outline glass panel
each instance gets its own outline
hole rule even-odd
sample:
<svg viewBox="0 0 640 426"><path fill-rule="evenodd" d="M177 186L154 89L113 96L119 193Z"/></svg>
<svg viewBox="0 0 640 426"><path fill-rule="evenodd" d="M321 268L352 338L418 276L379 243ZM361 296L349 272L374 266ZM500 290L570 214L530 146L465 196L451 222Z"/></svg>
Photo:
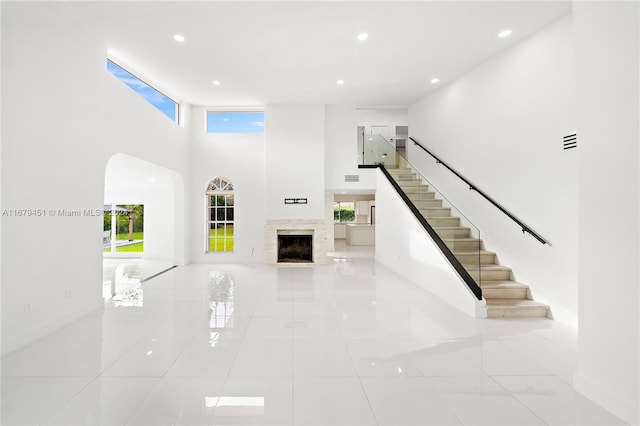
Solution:
<svg viewBox="0 0 640 426"><path fill-rule="evenodd" d="M481 284L481 266L482 243L480 237L480 230L458 209L402 155L384 138L380 134L364 138L365 164L372 165L382 164L421 214L452 252L462 265L473 278L480 287Z"/></svg>
<svg viewBox="0 0 640 426"><path fill-rule="evenodd" d="M173 121L177 123L178 111L178 103L174 101L162 93L152 87L137 77L111 61L107 59L107 70L117 78L159 110Z"/></svg>
<svg viewBox="0 0 640 426"><path fill-rule="evenodd" d="M232 207L228 208L226 210L227 221L233 221L234 219L234 208Z"/></svg>
<svg viewBox="0 0 640 426"><path fill-rule="evenodd" d="M207 133L264 133L264 112L225 111L227 112L207 111Z"/></svg>

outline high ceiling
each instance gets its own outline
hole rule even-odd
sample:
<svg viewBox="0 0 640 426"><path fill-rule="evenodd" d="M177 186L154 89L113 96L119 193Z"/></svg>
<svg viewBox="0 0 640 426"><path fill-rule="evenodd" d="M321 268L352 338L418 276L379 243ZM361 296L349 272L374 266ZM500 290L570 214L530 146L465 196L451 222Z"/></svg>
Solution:
<svg viewBox="0 0 640 426"><path fill-rule="evenodd" d="M535 1L403 2L287 1L281 2L151 1L62 1L48 4L63 20L67 19L105 47L112 58L140 75L178 101L207 106L260 105L271 103L309 103L352 104L362 106L407 106L560 17L570 12L572 3L560 1ZM498 39L497 34L508 27L514 34ZM179 43L172 39L175 34L183 35L186 41ZM359 33L368 33L366 41L356 40ZM436 84L429 83L434 76L441 80ZM345 80L343 85L335 84L338 79ZM218 80L221 85L213 86L212 80Z"/></svg>

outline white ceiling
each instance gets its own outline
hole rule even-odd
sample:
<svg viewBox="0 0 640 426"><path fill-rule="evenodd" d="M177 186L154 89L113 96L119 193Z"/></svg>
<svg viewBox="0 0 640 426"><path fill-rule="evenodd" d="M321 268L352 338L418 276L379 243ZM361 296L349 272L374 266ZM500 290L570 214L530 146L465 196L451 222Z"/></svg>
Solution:
<svg viewBox="0 0 640 426"><path fill-rule="evenodd" d="M458 2L415 1L351 2L339 1L230 2L208 1L142 1L112 2L66 1L49 4L104 46L111 56L179 101L205 106L258 105L270 103L308 103L353 104L361 106L407 106L570 11L572 3L561 1L480 1ZM502 40L496 34L506 28L513 29L513 35ZM173 34L181 34L187 39L183 44L173 41ZM370 35L363 43L355 38L362 31ZM437 86L428 82L434 77L441 78ZM337 79L345 79L345 85L336 86ZM212 86L212 80L220 80L221 86Z"/></svg>

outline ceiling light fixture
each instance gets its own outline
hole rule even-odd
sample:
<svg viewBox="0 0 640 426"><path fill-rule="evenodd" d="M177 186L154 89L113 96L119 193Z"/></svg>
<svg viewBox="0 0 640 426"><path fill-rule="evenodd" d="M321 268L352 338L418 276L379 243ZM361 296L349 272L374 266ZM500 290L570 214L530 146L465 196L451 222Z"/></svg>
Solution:
<svg viewBox="0 0 640 426"><path fill-rule="evenodd" d="M439 78L434 78L429 81L433 84L434 84L439 82Z"/></svg>
<svg viewBox="0 0 640 426"><path fill-rule="evenodd" d="M185 41L185 37L181 35L177 34L173 36L174 40L178 42L183 42Z"/></svg>
<svg viewBox="0 0 640 426"><path fill-rule="evenodd" d="M512 30L510 29L506 29L502 31L498 34L499 39L500 38L503 38L508 36L512 34Z"/></svg>
<svg viewBox="0 0 640 426"><path fill-rule="evenodd" d="M212 84L216 86L219 86L220 85L220 81L216 80L212 81Z"/></svg>
<svg viewBox="0 0 640 426"><path fill-rule="evenodd" d="M341 85L342 85L346 82L343 80L338 80L337 79L336 84Z"/></svg>
<svg viewBox="0 0 640 426"><path fill-rule="evenodd" d="M363 41L368 39L368 34L366 33L362 33L357 36L357 38L358 40Z"/></svg>

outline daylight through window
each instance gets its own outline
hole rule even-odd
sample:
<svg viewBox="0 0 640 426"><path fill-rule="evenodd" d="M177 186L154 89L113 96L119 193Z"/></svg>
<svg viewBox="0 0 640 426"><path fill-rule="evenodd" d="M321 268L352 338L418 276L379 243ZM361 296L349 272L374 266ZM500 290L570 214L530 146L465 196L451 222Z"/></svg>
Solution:
<svg viewBox="0 0 640 426"><path fill-rule="evenodd" d="M107 70L117 78L141 96L173 121L178 123L178 103L157 90L112 61L107 58Z"/></svg>
<svg viewBox="0 0 640 426"><path fill-rule="evenodd" d="M264 133L264 111L207 111L207 133Z"/></svg>
<svg viewBox="0 0 640 426"><path fill-rule="evenodd" d="M206 196L207 210L206 214L207 216L206 231L207 243L206 252L230 252L234 250L234 203L233 184L225 178L218 177L210 181L207 187Z"/></svg>
<svg viewBox="0 0 640 426"><path fill-rule="evenodd" d="M334 222L355 222L355 202L351 201L352 202L334 202Z"/></svg>

